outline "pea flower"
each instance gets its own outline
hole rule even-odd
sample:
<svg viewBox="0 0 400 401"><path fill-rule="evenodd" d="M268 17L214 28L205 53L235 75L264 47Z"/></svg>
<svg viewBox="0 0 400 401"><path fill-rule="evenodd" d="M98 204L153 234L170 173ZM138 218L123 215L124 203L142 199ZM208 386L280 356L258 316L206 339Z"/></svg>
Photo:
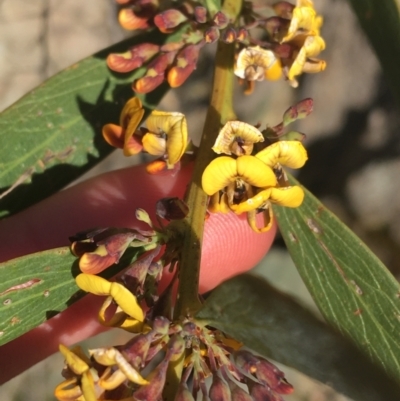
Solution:
<svg viewBox="0 0 400 401"><path fill-rule="evenodd" d="M110 145L123 149L125 156L133 155L143 151L156 156L160 156L162 159L152 163L147 167L147 171L153 174L165 169L174 169L174 166L178 164L188 145L188 139L187 124L185 116L181 113L175 112L152 111L147 119L144 127L138 129L144 114L144 110L141 102L139 98L133 96L126 104L121 112L120 121L120 125L110 124L106 124L103 128L103 136Z"/></svg>
<svg viewBox="0 0 400 401"><path fill-rule="evenodd" d="M300 186L288 186L282 178L282 165L292 168L301 168L307 159L307 154L301 142L295 141L279 141L265 148L254 156L244 155L235 159L227 156L222 156L215 159L206 167L202 177L202 186L207 195L211 196L211 211L225 211L229 209L237 214L247 213L248 222L252 229L258 232L265 232L271 228L273 219L271 203L289 207L298 207L302 202L305 194ZM264 220L264 226L259 229L256 224L256 214L259 210L263 212Z"/></svg>

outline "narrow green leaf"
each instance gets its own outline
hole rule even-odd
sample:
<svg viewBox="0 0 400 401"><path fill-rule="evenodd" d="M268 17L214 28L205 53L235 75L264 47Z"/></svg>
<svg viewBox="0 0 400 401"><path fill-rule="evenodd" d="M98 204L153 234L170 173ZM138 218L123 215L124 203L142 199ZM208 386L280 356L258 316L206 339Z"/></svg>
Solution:
<svg viewBox="0 0 400 401"><path fill-rule="evenodd" d="M181 30L172 35L162 35L158 32L147 32L113 46L79 62L51 78L0 114L0 206L0 218L15 213L51 195L81 175L113 150L104 140L101 134L101 129L104 124L112 122L118 123L120 112L126 100L133 95L130 83L145 72L143 68L129 74L115 74L107 68L105 58L110 52L123 52L133 45L144 42L162 43L167 37L169 41L178 40L182 34ZM155 107L169 88L166 83L148 95L141 96L144 104L148 110Z"/></svg>
<svg viewBox="0 0 400 401"><path fill-rule="evenodd" d="M375 366L347 340L335 332L292 299L278 291L261 278L247 274L236 277L225 282L214 290L196 317L221 330L240 341L258 353L294 368L322 382L326 383L355 400L366 401L378 401L399 400L400 387Z"/></svg>
<svg viewBox="0 0 400 401"><path fill-rule="evenodd" d="M361 350L400 383L400 285L386 268L358 237L327 209L306 189L306 197L301 207L294 209L279 207L274 207L280 229L290 253L305 283L326 320L355 342Z"/></svg>
<svg viewBox="0 0 400 401"><path fill-rule="evenodd" d="M11 260L0 265L0 275L2 279L0 283L0 346L32 329L63 310L82 297L84 293L76 286L74 278L80 272L77 258L71 254L69 248L65 247L36 253ZM143 249L138 247L129 249L121 259L120 263L106 270L103 276L110 277L136 259Z"/></svg>
<svg viewBox="0 0 400 401"><path fill-rule="evenodd" d="M366 34L379 59L384 72L389 82L389 86L393 92L400 106L400 77L398 65L398 60L400 60L400 9L398 0L370 0L366 1L354 0L348 0L358 18L360 23Z"/></svg>

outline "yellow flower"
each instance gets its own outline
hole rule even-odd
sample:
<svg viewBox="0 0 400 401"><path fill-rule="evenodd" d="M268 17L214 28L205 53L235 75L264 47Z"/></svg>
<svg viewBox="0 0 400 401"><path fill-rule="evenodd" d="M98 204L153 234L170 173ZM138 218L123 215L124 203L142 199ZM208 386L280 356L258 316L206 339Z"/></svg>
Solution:
<svg viewBox="0 0 400 401"><path fill-rule="evenodd" d="M272 210L269 203L290 207L299 207L304 199L304 191L298 186L281 186L281 165L285 165L291 168L301 168L307 159L307 154L302 144L297 141L280 141L265 148L254 156L246 155L234 159L226 156L215 158L206 168L202 177L202 186L207 195L212 196L210 211L219 211L224 212L228 208L237 214L246 213L251 227L258 232L268 231L272 225ZM260 230L256 224L256 214L259 210L264 212L264 225ZM275 171L279 174L277 178Z"/></svg>
<svg viewBox="0 0 400 401"><path fill-rule="evenodd" d="M322 17L317 14L313 7L312 0L298 0L296 6L293 10L291 21L286 35L282 38L281 43L287 43L292 46L294 50L293 55L283 62L288 65L287 77L292 86L297 86L297 82L294 77L304 72L310 73L314 73L322 71L326 68L326 62L315 58L319 53L325 49L325 42L320 35L320 31L323 21Z"/></svg>
<svg viewBox="0 0 400 401"><path fill-rule="evenodd" d="M279 79L282 72L282 68L279 60L275 55L273 51L264 49L259 46L255 46L251 47L247 47L241 50L237 58L234 70L235 75L248 81L261 81L265 79L274 80Z"/></svg>
<svg viewBox="0 0 400 401"><path fill-rule="evenodd" d="M110 124L106 124L103 128L102 132L105 139L111 146L117 147L123 149L125 157L139 153L143 149L141 144L134 135L136 130L141 122L144 114L144 110L140 98L134 97L127 102L122 110L120 117L120 125Z"/></svg>
<svg viewBox="0 0 400 401"><path fill-rule="evenodd" d="M76 282L79 288L94 295L107 296L99 313L99 321L104 325L110 327L119 327L132 332L138 332L143 328L144 314L142 309L137 301L136 297L123 285L116 282L110 282L103 278L95 275L82 273L76 277ZM112 318L106 321L106 310L114 301L118 306Z"/></svg>
<svg viewBox="0 0 400 401"><path fill-rule="evenodd" d="M104 391L97 384L98 378L97 371L92 366L90 361L83 352L80 347L76 347L70 351L65 345L60 344L59 349L65 359L65 362L73 377L69 378L57 386L54 393L56 398L60 401L73 401L78 400L93 401L97 401L99 397Z"/></svg>
<svg viewBox="0 0 400 401"><path fill-rule="evenodd" d="M261 132L255 127L242 121L228 121L220 131L215 143L212 148L215 153L219 154L223 153L229 155L233 154L237 156L244 155L244 154L248 155L252 153L254 143L263 142L264 138Z"/></svg>
<svg viewBox="0 0 400 401"><path fill-rule="evenodd" d="M144 150L153 155L166 157L167 167L170 169L181 159L186 149L188 142L187 124L185 116L183 114L176 112L168 112L158 111L154 110L146 121L146 125L148 132L143 136L142 141Z"/></svg>

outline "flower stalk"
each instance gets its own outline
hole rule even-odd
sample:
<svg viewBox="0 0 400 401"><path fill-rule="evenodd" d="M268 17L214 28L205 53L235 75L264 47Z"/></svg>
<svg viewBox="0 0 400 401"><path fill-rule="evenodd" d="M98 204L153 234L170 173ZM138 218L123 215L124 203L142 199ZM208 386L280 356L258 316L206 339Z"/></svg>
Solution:
<svg viewBox="0 0 400 401"><path fill-rule="evenodd" d="M233 107L233 93L234 75L233 70L235 49L234 44L229 44L219 41L217 51L211 99L203 130L201 144L197 155L191 183L185 200L189 208L189 213L182 222L176 222L175 228L179 225L178 231L183 241L182 250L179 262L179 277L178 296L175 311L175 318L182 316L192 315L202 306L198 297L198 290L202 244L204 225L207 208L207 194L203 191L201 183L202 175L206 167L215 156L212 148L220 130L227 121L236 119ZM238 16L241 9L241 2L233 0L225 0L223 9L229 10L230 16Z"/></svg>

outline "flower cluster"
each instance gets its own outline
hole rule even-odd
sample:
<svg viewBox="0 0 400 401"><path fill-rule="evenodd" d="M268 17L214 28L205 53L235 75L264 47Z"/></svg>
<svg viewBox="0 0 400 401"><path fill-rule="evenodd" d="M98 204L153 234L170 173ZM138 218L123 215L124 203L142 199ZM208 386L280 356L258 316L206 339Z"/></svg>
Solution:
<svg viewBox="0 0 400 401"><path fill-rule="evenodd" d="M138 128L142 121L145 111L139 98L133 96L125 105L121 113L119 125L113 124L106 124L102 129L103 136L108 143L112 146L123 149L124 155L129 156L144 151L152 155L158 156L162 159L150 163L147 167L147 171L153 174L165 169L173 169L179 162L185 152L188 145L188 137L186 117L182 114L177 112L152 111L146 121L145 127Z"/></svg>
<svg viewBox="0 0 400 401"><path fill-rule="evenodd" d="M235 74L249 85L247 92L251 92L254 82L266 79L275 80L284 75L292 86L297 86L296 76L302 73L318 72L325 69L326 63L315 58L326 46L319 33L323 18L316 14L312 0L300 0L294 5L286 1L279 1L271 6L264 6L266 11L250 2L244 2L239 18L236 22L227 14L220 10L207 9L201 3L183 0L174 2L174 8L169 8L171 4L164 5L157 0L116 0L122 7L119 13L119 21L126 30L145 30L153 27L168 36L164 44L142 43L132 47L124 53L110 54L107 59L108 67L114 71L124 73L135 70L142 66L146 67L142 76L133 82L133 90L138 93L149 93L166 80L172 88L183 84L196 67L200 51L204 45L220 40L237 44L237 52ZM261 40L259 32L253 35L253 28L262 29L263 35Z"/></svg>
<svg viewBox="0 0 400 401"><path fill-rule="evenodd" d="M219 331L205 326L200 322L188 319L174 324L164 317L158 316L152 320L152 325L136 335L124 345L112 347L89 350L89 359L78 346L71 350L60 344L60 351L64 355L66 364L63 373L66 380L56 387L55 394L59 401L97 400L104 399L138 401L161 400L168 396L177 401L195 401L199 395L212 401L245 400L255 401L268 399L277 401L282 400L281 395L293 393L293 388L286 380L283 372L270 362L247 351L240 350L241 344L227 337ZM172 383L176 383L176 388L170 387Z"/></svg>
<svg viewBox="0 0 400 401"><path fill-rule="evenodd" d="M161 295L157 288L165 266L170 265L170 271L174 269L178 258L180 240L175 238L167 229L154 229L147 213L140 209L136 213L138 219L149 224L153 230L111 229L99 229L77 234L72 239L72 251L80 257L79 266L83 272L76 277L76 284L83 291L106 298L98 313L98 320L103 326L119 328L134 334L125 345L91 349L88 357L79 346L71 349L61 344L59 348L65 359L65 366L62 373L65 380L55 388L55 397L61 401L86 401L109 400L142 401L168 399L179 401L194 401L199 396L212 401L218 400L245 399L257 401L268 397L275 400L281 400L280 394L290 394L294 389L285 379L283 373L267 360L240 349L242 345L219 331L192 317L182 317L173 321L171 308L173 297L173 288L177 274ZM96 275L112 264L117 262L129 246L140 247L146 252L131 264L111 282ZM181 218L185 213L184 205L169 197L157 206L164 216L177 216ZM159 259L162 248L165 252Z"/></svg>
<svg viewBox="0 0 400 401"><path fill-rule="evenodd" d="M284 113L283 122L272 128L268 128L262 132L255 127L240 121L229 121L221 130L213 147L216 153L229 155L215 158L206 168L202 177L202 188L210 197L209 212L224 212L232 211L238 214L247 213L248 222L255 232L265 232L271 228L273 221L271 203L288 207L299 207L304 199L304 193L301 187L290 185L282 168L284 166L295 169L302 167L307 159L307 153L301 142L297 140L283 140L277 141L252 154L256 146L261 147L265 139L276 139L282 136L284 128L296 119L303 118L311 112L312 106L311 98L305 100L290 108ZM260 229L256 222L256 214L263 212L264 223ZM289 132L286 137L298 139L303 135L296 132Z"/></svg>

